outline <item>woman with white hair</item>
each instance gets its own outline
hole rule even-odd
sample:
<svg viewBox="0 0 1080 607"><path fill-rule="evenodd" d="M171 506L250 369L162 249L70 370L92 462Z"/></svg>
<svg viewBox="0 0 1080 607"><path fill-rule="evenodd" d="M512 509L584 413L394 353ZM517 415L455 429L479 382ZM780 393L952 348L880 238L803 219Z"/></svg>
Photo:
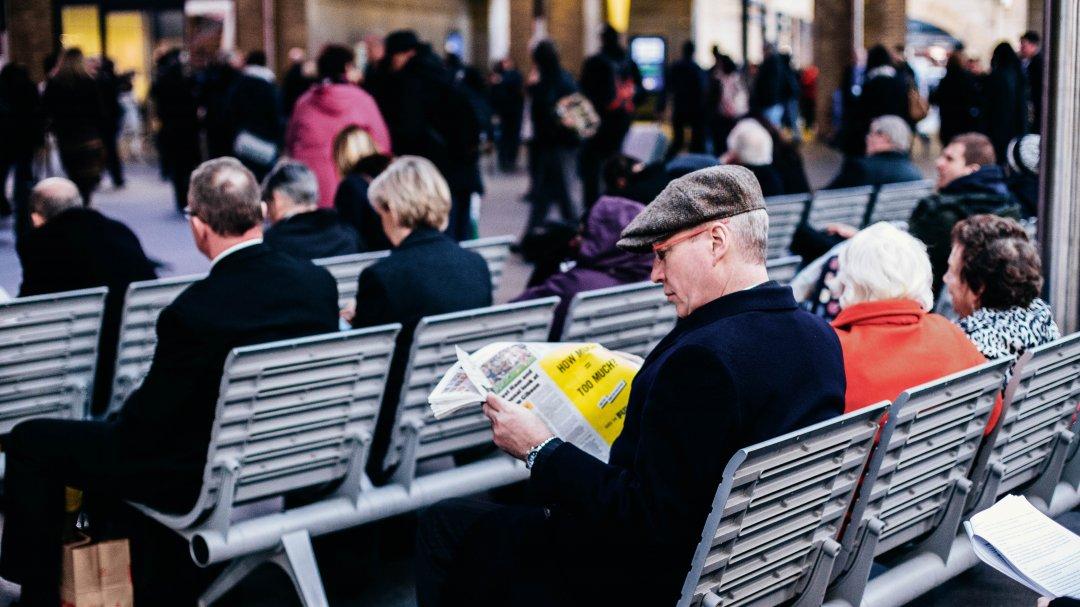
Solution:
<svg viewBox="0 0 1080 607"><path fill-rule="evenodd" d="M728 150L721 159L721 164L731 164L743 166L752 171L760 183L763 197L785 194L780 175L773 165L773 140L768 131L754 118L746 118L739 121L732 130L727 139Z"/></svg>
<svg viewBox="0 0 1080 607"><path fill-rule="evenodd" d="M912 236L885 222L881 222L862 230L849 241L839 254L838 287L841 312L832 323L842 346L847 382L844 412L849 412L883 400L894 400L904 390L983 363L987 360L958 327L942 316L929 312L933 305L931 264L924 245Z"/></svg>

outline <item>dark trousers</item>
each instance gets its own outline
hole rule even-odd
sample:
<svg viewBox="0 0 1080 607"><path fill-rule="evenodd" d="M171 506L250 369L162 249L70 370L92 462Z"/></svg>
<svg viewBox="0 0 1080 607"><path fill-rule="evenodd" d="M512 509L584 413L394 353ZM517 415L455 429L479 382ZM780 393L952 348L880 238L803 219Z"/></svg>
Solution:
<svg viewBox="0 0 1080 607"><path fill-rule="evenodd" d="M737 120L718 113L713 115L711 123L711 133L713 141L713 155L720 157L728 151L727 139L737 122Z"/></svg>
<svg viewBox="0 0 1080 607"><path fill-rule="evenodd" d="M33 156L29 154L19 158L0 160L0 214L14 213L14 233L17 242L30 229L29 209L28 205L30 192L35 182L35 177L33 173ZM6 183L8 175L14 170L14 181L13 196L9 199L7 195Z"/></svg>
<svg viewBox="0 0 1080 607"><path fill-rule="evenodd" d="M106 168L115 187L120 187L124 185L125 181L122 163L119 156L118 143L119 134L115 132L105 134L103 140L105 148L105 156Z"/></svg>
<svg viewBox="0 0 1080 607"><path fill-rule="evenodd" d="M673 137L672 144L667 154L667 158L672 158L682 151L685 144L685 131L688 127L691 131L689 152L694 153L705 153L705 128L703 116L697 115L689 115L675 112L672 117Z"/></svg>
<svg viewBox="0 0 1080 607"><path fill-rule="evenodd" d="M497 145L498 165L501 171L511 172L516 168L521 144L521 117L520 112L516 117L512 115L501 116L500 130Z"/></svg>
<svg viewBox="0 0 1080 607"><path fill-rule="evenodd" d="M573 199L571 181L576 161L574 148L555 146L533 146L530 150L530 166L532 170L530 189L531 195L531 208L526 230L526 235L543 224L547 219L552 203L557 204L563 220L575 224L580 218L580 207Z"/></svg>
<svg viewBox="0 0 1080 607"><path fill-rule="evenodd" d="M109 530L108 536L130 537L137 604L192 605L197 595L199 573L189 557L184 542L177 535L139 515L121 502L128 499L176 511L193 502L199 479L176 480L161 474L149 474L139 470L141 459L122 455L114 423L64 420L32 420L18 424L3 444L6 453L4 530L0 547L0 576L22 585L21 605L54 607L59 604L61 549L65 527L65 486L82 490L93 528Z"/></svg>
<svg viewBox="0 0 1080 607"><path fill-rule="evenodd" d="M556 567L560 560L552 544L543 508L532 506L502 506L473 499L452 499L438 503L421 513L417 535L416 587L418 607L435 607L465 605L472 607L511 605L518 607L532 607L569 604L560 598L560 574Z"/></svg>

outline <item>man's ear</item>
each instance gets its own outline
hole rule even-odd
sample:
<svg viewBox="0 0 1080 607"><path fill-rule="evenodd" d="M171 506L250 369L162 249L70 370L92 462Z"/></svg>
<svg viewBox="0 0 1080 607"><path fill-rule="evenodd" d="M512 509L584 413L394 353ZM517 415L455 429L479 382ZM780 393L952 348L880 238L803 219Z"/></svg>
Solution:
<svg viewBox="0 0 1080 607"><path fill-rule="evenodd" d="M726 222L716 222L710 229L709 233L711 242L712 264L714 266L718 264L730 251L732 243L732 232Z"/></svg>
<svg viewBox="0 0 1080 607"><path fill-rule="evenodd" d="M33 227L36 228L40 227L46 223L45 218L40 214L36 212L31 212L30 215L31 222Z"/></svg>
<svg viewBox="0 0 1080 607"><path fill-rule="evenodd" d="M262 220L266 220L268 216L269 211L267 201L260 202L261 216Z"/></svg>

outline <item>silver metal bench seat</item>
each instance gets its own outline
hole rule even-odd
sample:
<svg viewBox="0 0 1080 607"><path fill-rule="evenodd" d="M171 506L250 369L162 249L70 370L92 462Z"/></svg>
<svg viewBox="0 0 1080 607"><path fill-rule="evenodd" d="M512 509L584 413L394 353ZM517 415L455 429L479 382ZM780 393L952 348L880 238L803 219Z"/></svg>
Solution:
<svg viewBox="0 0 1080 607"><path fill-rule="evenodd" d="M646 282L581 292L575 295L569 306L560 340L566 342L596 342L611 350L621 351L643 357L673 328L677 319L674 306L669 303L664 295L662 285Z"/></svg>

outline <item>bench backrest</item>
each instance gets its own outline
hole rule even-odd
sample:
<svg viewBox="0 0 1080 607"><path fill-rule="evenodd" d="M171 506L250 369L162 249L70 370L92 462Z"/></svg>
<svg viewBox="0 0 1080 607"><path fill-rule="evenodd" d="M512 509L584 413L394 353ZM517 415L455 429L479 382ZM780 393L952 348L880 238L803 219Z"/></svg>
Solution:
<svg viewBox="0 0 1080 607"><path fill-rule="evenodd" d="M488 265L492 283L492 293L496 292L501 283L501 279L504 273L505 267L510 256L510 247L514 240L513 236L505 235L504 236L490 237L471 240L461 242L462 248L478 253L484 258Z"/></svg>
<svg viewBox="0 0 1080 607"><path fill-rule="evenodd" d="M414 333L396 414L395 429L386 463L387 467L397 464L404 446L404 434L399 430L404 422L421 424L416 454L419 460L447 454L470 447L489 443L491 439L490 423L482 414L480 406L468 407L437 421L431 413L427 398L442 377L457 360L455 345L470 353L493 342L542 342L547 340L554 310L559 298L551 297L536 300L421 318Z"/></svg>
<svg viewBox="0 0 1080 607"><path fill-rule="evenodd" d="M156 325L158 317L163 309L174 301L177 296L191 284L205 276L200 274L134 282L129 285L125 296L119 332L115 369L113 377L109 408L109 412L119 410L130 395L142 382L150 367L157 342Z"/></svg>
<svg viewBox="0 0 1080 607"><path fill-rule="evenodd" d="M766 208L769 218L769 226L767 242L767 259L777 258L789 255L789 249L797 227L804 217L811 199L810 194L797 194L795 195L774 196L765 199Z"/></svg>
<svg viewBox="0 0 1080 607"><path fill-rule="evenodd" d="M873 194L873 189L870 185L858 187L819 191L814 194L807 216L807 222L814 228L821 229L831 223L844 223L858 228L862 225Z"/></svg>
<svg viewBox="0 0 1080 607"><path fill-rule="evenodd" d="M1012 381L1016 383L1011 404L1001 417L990 460L1002 466L1003 473L997 495L1003 495L1041 476L1048 465L1059 431L1068 430L1080 398L1080 332L1029 350L1015 367Z"/></svg>
<svg viewBox="0 0 1080 607"><path fill-rule="evenodd" d="M878 555L930 533L941 521L951 496L950 491L958 480L968 476L995 401L999 397L1010 361L1005 359L987 363L905 391L894 401L851 518L861 526L872 518L878 518L884 525L874 554ZM846 533L844 549L852 549L857 533Z"/></svg>
<svg viewBox="0 0 1080 607"><path fill-rule="evenodd" d="M344 308L355 301L359 276L363 270L377 261L388 256L390 251L384 250L332 257L313 260L315 264L327 269L336 281L338 290L338 302L339 308Z"/></svg>
<svg viewBox="0 0 1080 607"><path fill-rule="evenodd" d="M802 257L792 255L779 258L769 259L766 264L769 279L774 280L785 285L789 283L798 272L799 268L802 263Z"/></svg>
<svg viewBox="0 0 1080 607"><path fill-rule="evenodd" d="M78 419L88 411L93 382L106 293L105 287L63 293L19 298L0 303L0 434L8 433L19 421L41 417Z"/></svg>
<svg viewBox="0 0 1080 607"><path fill-rule="evenodd" d="M720 597L723 605L778 605L803 592L819 546L837 537L873 447L879 420L888 408L888 403L880 403L738 451L727 465L682 592L679 606L700 605L706 591Z"/></svg>
<svg viewBox="0 0 1080 607"><path fill-rule="evenodd" d="M908 222L919 200L934 192L934 182L930 180L915 181L887 184L883 185L879 188L867 218L864 224L868 225L882 221L897 222Z"/></svg>
<svg viewBox="0 0 1080 607"><path fill-rule="evenodd" d="M581 292L574 297L570 304L560 340L566 342L596 342L611 350L621 351L645 357L660 340L671 330L677 319L674 306L668 302L664 295L662 285L645 282Z"/></svg>
<svg viewBox="0 0 1080 607"><path fill-rule="evenodd" d="M232 504L248 502L342 479L345 475L358 441L369 441L373 432L399 327L395 324L236 348L226 358L212 429L202 491L194 512L203 512L214 507L230 472L234 482Z"/></svg>

